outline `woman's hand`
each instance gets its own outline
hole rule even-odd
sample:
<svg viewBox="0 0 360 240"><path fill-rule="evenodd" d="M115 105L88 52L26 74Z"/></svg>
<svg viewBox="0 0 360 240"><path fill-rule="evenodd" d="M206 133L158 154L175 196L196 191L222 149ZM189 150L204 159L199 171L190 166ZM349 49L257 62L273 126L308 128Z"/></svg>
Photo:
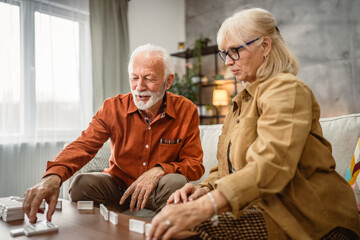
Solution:
<svg viewBox="0 0 360 240"><path fill-rule="evenodd" d="M173 203L175 204L183 202L185 203L189 201L195 200L202 196L208 192L210 191L210 189L206 187L202 188L198 187L191 183L187 183L180 189L174 192L169 198L167 202L169 204Z"/></svg>
<svg viewBox="0 0 360 240"><path fill-rule="evenodd" d="M176 204L168 205L163 208L160 213L155 216L152 221L152 226L147 239L160 239L165 240L169 239L173 236L182 231L187 230L193 227L210 218L213 214L213 206L211 200L206 196L205 196L195 201L189 202L182 204Z"/></svg>
<svg viewBox="0 0 360 240"><path fill-rule="evenodd" d="M204 196L200 197L196 200L184 203L185 204L174 204L168 205L163 208L160 213L155 216L152 221L152 226L150 230L149 235L146 239L162 239L164 240L169 239L176 234L182 231L187 230L191 228L196 226L206 220L211 218L214 215L215 211L214 205L210 197L205 194ZM231 210L231 206L222 193L218 189L211 192L214 199L218 213L219 214ZM185 189L194 189L194 193L199 190L206 192L206 189L200 189L191 184Z"/></svg>

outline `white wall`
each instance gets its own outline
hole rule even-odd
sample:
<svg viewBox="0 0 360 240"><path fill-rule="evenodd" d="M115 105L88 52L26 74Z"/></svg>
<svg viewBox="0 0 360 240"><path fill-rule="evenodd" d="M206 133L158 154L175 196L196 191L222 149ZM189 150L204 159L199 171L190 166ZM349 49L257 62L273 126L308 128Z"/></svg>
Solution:
<svg viewBox="0 0 360 240"><path fill-rule="evenodd" d="M185 4L184 0L131 0L129 3L128 13L129 23L129 28L130 52L140 45L148 43L156 44L165 48L170 52L176 52L177 50L178 42L185 41Z"/></svg>
<svg viewBox="0 0 360 240"><path fill-rule="evenodd" d="M186 37L185 34L185 0L132 0L129 2L128 15L129 26L130 54L137 46L149 43L161 46L168 50L171 53L177 52L178 42L185 42ZM175 66L175 72L182 73L184 72L184 59L172 58Z"/></svg>

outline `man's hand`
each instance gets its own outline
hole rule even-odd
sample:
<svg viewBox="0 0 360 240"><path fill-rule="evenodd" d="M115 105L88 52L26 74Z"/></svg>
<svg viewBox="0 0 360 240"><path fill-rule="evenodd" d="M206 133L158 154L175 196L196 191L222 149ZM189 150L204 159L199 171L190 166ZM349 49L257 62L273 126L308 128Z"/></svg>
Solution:
<svg viewBox="0 0 360 240"><path fill-rule="evenodd" d="M59 194L61 180L59 176L55 175L51 175L42 179L38 184L31 188L27 189L24 195L24 199L23 208L25 213L28 217L30 223L35 223L37 219L36 215L38 212L43 214L43 210L39 209L41 203L43 199L49 204L47 215L47 220L50 221L55 209Z"/></svg>
<svg viewBox="0 0 360 240"><path fill-rule="evenodd" d="M190 201L196 200L197 199L205 194L211 190L207 187L202 188L198 187L191 183L186 183L182 188L177 190L173 193L172 194L167 201L168 204L174 203L175 204L183 202L184 203Z"/></svg>
<svg viewBox="0 0 360 240"><path fill-rule="evenodd" d="M120 200L120 204L122 205L128 197L132 194L130 205L130 212L134 211L135 205L136 205L138 211L144 208L148 200L151 193L157 185L161 177L165 175L164 170L160 167L155 167L151 169L150 169L142 174L136 181L132 183L128 189L125 192Z"/></svg>

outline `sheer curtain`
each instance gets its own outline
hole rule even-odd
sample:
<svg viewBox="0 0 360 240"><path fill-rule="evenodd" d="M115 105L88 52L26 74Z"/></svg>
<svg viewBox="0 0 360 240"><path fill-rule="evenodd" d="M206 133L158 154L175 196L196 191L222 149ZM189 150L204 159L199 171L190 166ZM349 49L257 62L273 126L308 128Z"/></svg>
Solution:
<svg viewBox="0 0 360 240"><path fill-rule="evenodd" d="M94 111L97 111L101 106L104 100L109 97L112 97L120 93L128 93L130 90L127 69L129 50L128 21L127 13L128 11L128 0L90 0L91 35L92 43L93 75L94 89Z"/></svg>
<svg viewBox="0 0 360 240"><path fill-rule="evenodd" d="M93 106L92 75L89 6L88 0L67 1L53 0L0 0L0 148L0 197L12 195L22 195L26 189L39 181L46 168L46 162L53 159L62 148L64 142L74 140L88 124L93 114Z"/></svg>

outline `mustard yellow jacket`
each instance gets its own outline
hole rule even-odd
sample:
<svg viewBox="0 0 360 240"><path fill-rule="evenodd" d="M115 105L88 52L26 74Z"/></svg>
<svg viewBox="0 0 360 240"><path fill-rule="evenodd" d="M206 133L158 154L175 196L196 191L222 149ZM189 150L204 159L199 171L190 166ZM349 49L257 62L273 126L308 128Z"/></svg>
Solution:
<svg viewBox="0 0 360 240"><path fill-rule="evenodd" d="M273 222L277 224L267 225L269 237L276 237L276 233L280 231L287 234L291 239L319 239L334 228L338 226L350 229L359 235L359 217L353 192L350 186L336 171L330 143L323 137L322 130L319 122L320 108L310 88L292 74L279 74L273 78L262 81L258 80L254 82L234 97L232 106L225 119L219 140L217 153L218 165L212 169L207 179L202 182L199 186L207 186L211 189L217 188L221 191L231 205L233 213L237 217L247 208L255 205L264 209L264 216L267 223ZM236 172L229 175L228 154L229 152L232 165Z"/></svg>

